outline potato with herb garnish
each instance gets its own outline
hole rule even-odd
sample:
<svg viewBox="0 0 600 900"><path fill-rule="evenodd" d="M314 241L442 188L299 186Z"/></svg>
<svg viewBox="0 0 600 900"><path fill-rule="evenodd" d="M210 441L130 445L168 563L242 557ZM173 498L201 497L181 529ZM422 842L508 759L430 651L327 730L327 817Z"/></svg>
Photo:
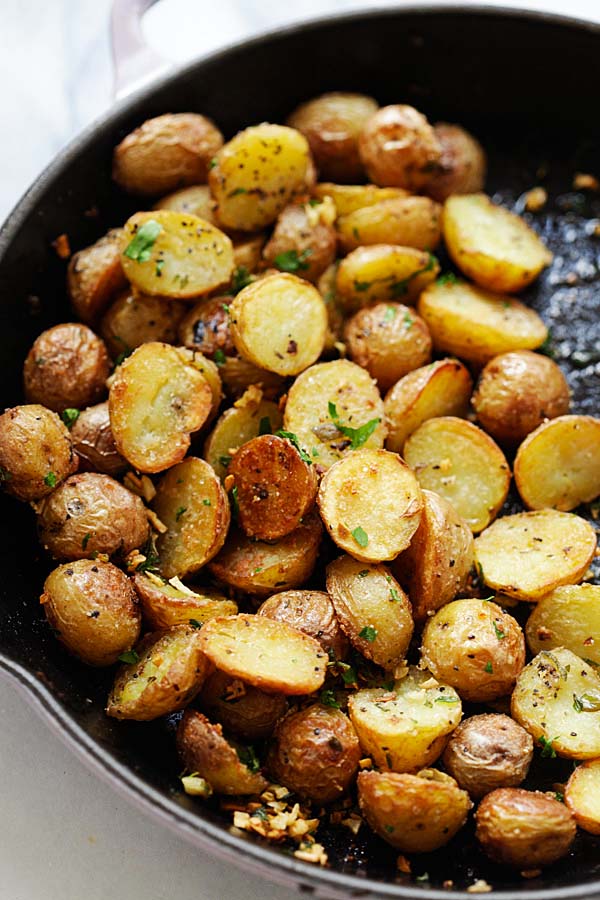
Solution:
<svg viewBox="0 0 600 900"><path fill-rule="evenodd" d="M200 626L216 616L235 615L238 610L237 604L220 592L210 588L198 587L194 590L185 585L175 576L169 582L152 571L136 571L132 579L133 586L139 598L145 623L153 630L159 630L178 625L193 624Z"/></svg>
<svg viewBox="0 0 600 900"><path fill-rule="evenodd" d="M420 250L434 250L439 243L441 235L441 206L427 197L417 196L404 197L382 200L351 212L338 218L336 226L342 251L349 252L361 246L382 244L416 248Z"/></svg>
<svg viewBox="0 0 600 900"><path fill-rule="evenodd" d="M185 304L162 297L145 295L125 289L115 300L103 315L100 324L100 332L113 359L122 359L134 349L144 343L151 341L157 341L173 344L177 343L178 325L186 310Z"/></svg>
<svg viewBox="0 0 600 900"><path fill-rule="evenodd" d="M326 198L321 201L313 199L307 204L294 203L285 207L279 215L270 239L263 250L263 259L267 264L283 271L292 273L314 283L335 259L337 244L336 232L333 226L335 218L335 208L332 201Z"/></svg>

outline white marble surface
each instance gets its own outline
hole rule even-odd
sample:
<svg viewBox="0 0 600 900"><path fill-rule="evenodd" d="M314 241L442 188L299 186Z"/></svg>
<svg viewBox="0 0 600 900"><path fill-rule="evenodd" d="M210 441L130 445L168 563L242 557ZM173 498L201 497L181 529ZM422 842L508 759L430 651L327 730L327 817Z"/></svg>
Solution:
<svg viewBox="0 0 600 900"><path fill-rule="evenodd" d="M284 900L293 894L210 859L142 814L85 768L25 703L10 682L0 681L0 806L2 817L0 844L0 900L103 900L112 896L129 900L221 900ZM112 74L108 32L109 0L0 0L0 76L3 86L3 126L0 144L0 221L4 218L31 180L74 134L112 103ZM277 0L217 0L162 0L147 16L143 27L149 42L168 59L183 60L245 36L281 24L336 10L396 4L379 0L296 0L290 5ZM506 0L498 5L553 10L600 21L599 0L530 0L529 4Z"/></svg>

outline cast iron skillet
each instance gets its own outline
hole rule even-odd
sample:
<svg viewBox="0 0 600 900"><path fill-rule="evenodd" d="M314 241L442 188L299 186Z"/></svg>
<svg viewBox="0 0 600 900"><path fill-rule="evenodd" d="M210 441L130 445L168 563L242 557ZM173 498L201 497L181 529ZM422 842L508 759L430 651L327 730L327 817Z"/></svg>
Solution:
<svg viewBox="0 0 600 900"><path fill-rule="evenodd" d="M111 150L120 138L145 118L167 111L197 110L213 116L228 136L247 123L281 120L299 101L329 89L349 89L374 94L382 103L406 101L424 110L430 118L461 122L481 137L491 160L488 190L513 205L525 189L544 182L551 202L535 220L555 253L555 264L525 296L553 328L552 348L569 376L575 412L600 411L599 240L588 233L587 218L600 215L597 203L570 191L573 171L598 171L600 140L597 111L600 27L549 15L442 7L349 15L288 29L218 53L164 78L114 109L61 154L24 197L0 233L0 400L3 406L21 401L21 364L32 339L49 324L70 318L64 291L65 266L49 245L58 234L67 232L74 250L89 243L140 206L117 191L110 180ZM252 839L231 835L220 812L180 793L171 723L120 723L106 718L102 710L112 673L90 670L68 657L47 628L36 597L51 563L38 552L31 512L25 505L1 498L0 669L11 676L68 742L113 784L197 845L251 870L323 897L449 897L441 883L454 881L454 896L467 898L466 887L482 877L494 886L496 898L600 898L600 841L581 833L571 856L529 881L483 861L467 829L444 851L416 861L412 878L396 871L396 852L373 836L330 827L319 831L330 857L329 869L316 868ZM548 785L565 778L565 763L545 760L538 765ZM427 871L429 880L413 880Z"/></svg>

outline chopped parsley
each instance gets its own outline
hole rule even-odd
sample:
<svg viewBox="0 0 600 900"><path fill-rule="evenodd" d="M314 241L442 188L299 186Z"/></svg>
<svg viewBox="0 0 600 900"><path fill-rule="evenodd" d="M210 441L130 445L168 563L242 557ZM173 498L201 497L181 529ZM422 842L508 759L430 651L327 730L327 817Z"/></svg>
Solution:
<svg viewBox="0 0 600 900"><path fill-rule="evenodd" d="M284 251L276 255L273 261L275 267L282 271L292 273L299 271L307 270L310 266L306 261L309 256L312 255L312 249L308 248L299 253L294 249Z"/></svg>
<svg viewBox="0 0 600 900"><path fill-rule="evenodd" d="M429 881L429 872L425 872L420 875L415 877L415 881L418 882L422 882Z"/></svg>
<svg viewBox="0 0 600 900"><path fill-rule="evenodd" d="M204 498L203 501L202 500L204 506L206 506L210 507L211 505L211 500L207 498Z"/></svg>
<svg viewBox="0 0 600 900"><path fill-rule="evenodd" d="M351 443L351 449L356 450L366 443L382 419L378 417L370 420L357 428L353 428L341 423L338 415L336 404L329 400L328 405L329 415L338 431L350 439Z"/></svg>
<svg viewBox="0 0 600 900"><path fill-rule="evenodd" d="M383 319L383 322L386 323L392 321L395 317L397 313L397 309L391 306L387 306Z"/></svg>
<svg viewBox="0 0 600 900"><path fill-rule="evenodd" d="M57 482L57 478L55 474L51 471L46 474L44 478L44 483L48 486L52 488L56 486Z"/></svg>
<svg viewBox="0 0 600 900"><path fill-rule="evenodd" d="M225 365L226 361L226 356L222 349L217 349L214 354L214 361L218 367Z"/></svg>
<svg viewBox="0 0 600 900"><path fill-rule="evenodd" d="M259 429L259 436L270 434L272 433L272 428L270 418L267 416L260 418Z"/></svg>
<svg viewBox="0 0 600 900"><path fill-rule="evenodd" d="M552 346L553 340L552 332L548 328L548 334L544 341L537 349L537 351L551 358L554 358L555 354Z"/></svg>
<svg viewBox="0 0 600 900"><path fill-rule="evenodd" d="M83 550L86 550L89 541L92 536L92 533L88 533L86 534L85 534L81 542L81 546Z"/></svg>
<svg viewBox="0 0 600 900"><path fill-rule="evenodd" d="M493 674L493 669L492 662L488 661L485 666L485 672L489 674Z"/></svg>
<svg viewBox="0 0 600 900"><path fill-rule="evenodd" d="M454 704L458 702L458 698L451 696L440 696L436 698L434 702L439 703L447 703Z"/></svg>
<svg viewBox="0 0 600 900"><path fill-rule="evenodd" d="M420 275L432 270L438 262L434 254L428 253L428 263L422 268L417 270L406 278L392 284L390 288L390 294L393 300L394 299L404 296L407 292L412 281Z"/></svg>
<svg viewBox="0 0 600 900"><path fill-rule="evenodd" d="M358 574L358 577L364 578L365 577L369 574L369 570L367 569L363 569L365 570L361 570Z"/></svg>
<svg viewBox="0 0 600 900"><path fill-rule="evenodd" d="M227 195L228 198L232 198L239 195L245 194L247 193L247 189L243 187L238 187L229 192Z"/></svg>
<svg viewBox="0 0 600 900"><path fill-rule="evenodd" d="M368 290L371 286L373 282L365 282L354 280L354 289L358 292L364 292Z"/></svg>
<svg viewBox="0 0 600 900"><path fill-rule="evenodd" d="M451 284L456 284L459 280L455 274L450 272L443 274L436 279L436 284L440 285Z"/></svg>
<svg viewBox="0 0 600 900"><path fill-rule="evenodd" d="M326 689L321 692L320 697L320 703L325 706L337 709L339 709L340 705L336 698L335 692L331 689Z"/></svg>
<svg viewBox="0 0 600 900"><path fill-rule="evenodd" d="M137 652L133 649L121 653L118 658L121 662L128 664L136 664L139 660L139 656Z"/></svg>
<svg viewBox="0 0 600 900"><path fill-rule="evenodd" d="M556 800L559 802L564 803L564 794L561 792L555 791L554 795Z"/></svg>
<svg viewBox="0 0 600 900"><path fill-rule="evenodd" d="M375 641L378 631L372 626L365 626L359 633L358 637L363 639L371 643Z"/></svg>
<svg viewBox="0 0 600 900"><path fill-rule="evenodd" d="M230 307L228 304L224 303L223 302L222 307L223 310L228 316L230 312Z"/></svg>
<svg viewBox="0 0 600 900"><path fill-rule="evenodd" d="M407 328L409 330L412 326L414 321L408 310L404 313L403 321Z"/></svg>
<svg viewBox="0 0 600 900"><path fill-rule="evenodd" d="M246 266L238 266L234 271L231 280L231 293L236 294L255 280ZM229 306L227 306L226 312L229 312Z"/></svg>
<svg viewBox="0 0 600 900"><path fill-rule="evenodd" d="M499 640L503 640L506 636L505 632L502 631L498 626L495 620L493 620L493 625L496 636Z"/></svg>
<svg viewBox="0 0 600 900"><path fill-rule="evenodd" d="M541 758L556 758L557 754L553 744L557 737L549 740L543 735L538 738L538 743L542 749L541 750Z"/></svg>
<svg viewBox="0 0 600 900"><path fill-rule="evenodd" d="M235 520L237 520L239 512L238 495L238 488L234 485L231 490L230 493L231 508L232 514Z"/></svg>
<svg viewBox="0 0 600 900"><path fill-rule="evenodd" d="M202 623L197 620L193 618L191 618L190 620L189 618L189 623L193 628L198 629L202 628Z"/></svg>
<svg viewBox="0 0 600 900"><path fill-rule="evenodd" d="M289 440L293 445L300 455L301 459L307 463L312 464L312 459L301 446L298 438L296 434L281 429L275 432L275 436Z"/></svg>
<svg viewBox="0 0 600 900"><path fill-rule="evenodd" d="M179 520L184 514L187 510L187 507L181 506L177 508L176 515L175 514L176 521L180 521Z"/></svg>
<svg viewBox="0 0 600 900"><path fill-rule="evenodd" d="M253 773L257 773L260 769L260 762L253 747L250 744L249 746L236 748L237 755L241 762Z"/></svg>
<svg viewBox="0 0 600 900"><path fill-rule="evenodd" d="M345 685L352 685L358 683L358 676L356 671L354 667L349 665L345 663L339 662L338 666L341 670L341 676L343 681Z"/></svg>
<svg viewBox="0 0 600 900"><path fill-rule="evenodd" d="M390 587L390 592L391 598L393 602L400 602L400 597L398 591L394 587Z"/></svg>
<svg viewBox="0 0 600 900"><path fill-rule="evenodd" d="M223 455L219 456L219 461L220 465L227 469L230 464L232 459L233 458L229 455Z"/></svg>
<svg viewBox="0 0 600 900"><path fill-rule="evenodd" d="M153 537L150 537L144 546L141 552L145 557L145 560L137 565L136 570L138 572L156 571L160 560L155 545Z"/></svg>
<svg viewBox="0 0 600 900"><path fill-rule="evenodd" d="M76 421L80 414L80 410L75 408L67 408L62 411L61 417L65 425L70 429Z"/></svg>
<svg viewBox="0 0 600 900"><path fill-rule="evenodd" d="M151 257L151 252L155 242L161 232L164 230L162 225L155 220L149 219L141 226L137 230L133 238L124 251L124 255L129 258L140 263L148 261Z"/></svg>
<svg viewBox="0 0 600 900"><path fill-rule="evenodd" d="M574 694L573 697L574 702L573 703L574 709L578 712L595 712L600 711L600 691L591 690L578 697Z"/></svg>
<svg viewBox="0 0 600 900"><path fill-rule="evenodd" d="M368 545L369 541L368 535L361 526L357 526L351 533L354 539L359 546L364 548Z"/></svg>
<svg viewBox="0 0 600 900"><path fill-rule="evenodd" d="M216 157L214 157L209 161L208 168L210 170L211 170L217 166L218 164Z"/></svg>
<svg viewBox="0 0 600 900"><path fill-rule="evenodd" d="M155 270L155 275L158 277L162 277L162 271L164 267L165 260L163 259L159 259L156 261Z"/></svg>

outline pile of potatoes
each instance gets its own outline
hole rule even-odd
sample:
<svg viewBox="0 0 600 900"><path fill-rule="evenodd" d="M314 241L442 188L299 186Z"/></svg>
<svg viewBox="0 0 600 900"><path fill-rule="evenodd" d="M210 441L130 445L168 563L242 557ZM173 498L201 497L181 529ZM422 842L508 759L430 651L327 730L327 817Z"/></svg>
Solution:
<svg viewBox="0 0 600 900"><path fill-rule="evenodd" d="M37 337L24 363L24 402L0 415L0 479L7 494L32 505L42 545L58 564L47 577L40 600L49 624L68 651L90 666L119 666L107 704L109 717L144 721L182 710L176 747L185 767L210 792L254 798L275 782L318 807L352 796L370 828L403 854L432 851L451 840L475 808L476 833L483 852L499 863L527 871L548 865L570 851L577 827L600 835L600 588L585 581L596 550L596 530L574 510L600 495L600 419L569 413L569 387L558 365L539 351L549 334L541 318L515 295L537 278L553 257L529 223L484 195L486 155L475 138L457 124L430 124L421 111L356 94L332 93L307 101L282 124L251 125L227 141L213 122L195 113L159 115L125 137L114 151L113 178L143 209L70 259L66 283L75 321L56 325ZM563 797L521 787L535 752L576 761ZM525 511L499 517L513 477ZM434 252L442 239L456 271L442 273ZM525 630L511 613L519 603L532 605Z"/></svg>

